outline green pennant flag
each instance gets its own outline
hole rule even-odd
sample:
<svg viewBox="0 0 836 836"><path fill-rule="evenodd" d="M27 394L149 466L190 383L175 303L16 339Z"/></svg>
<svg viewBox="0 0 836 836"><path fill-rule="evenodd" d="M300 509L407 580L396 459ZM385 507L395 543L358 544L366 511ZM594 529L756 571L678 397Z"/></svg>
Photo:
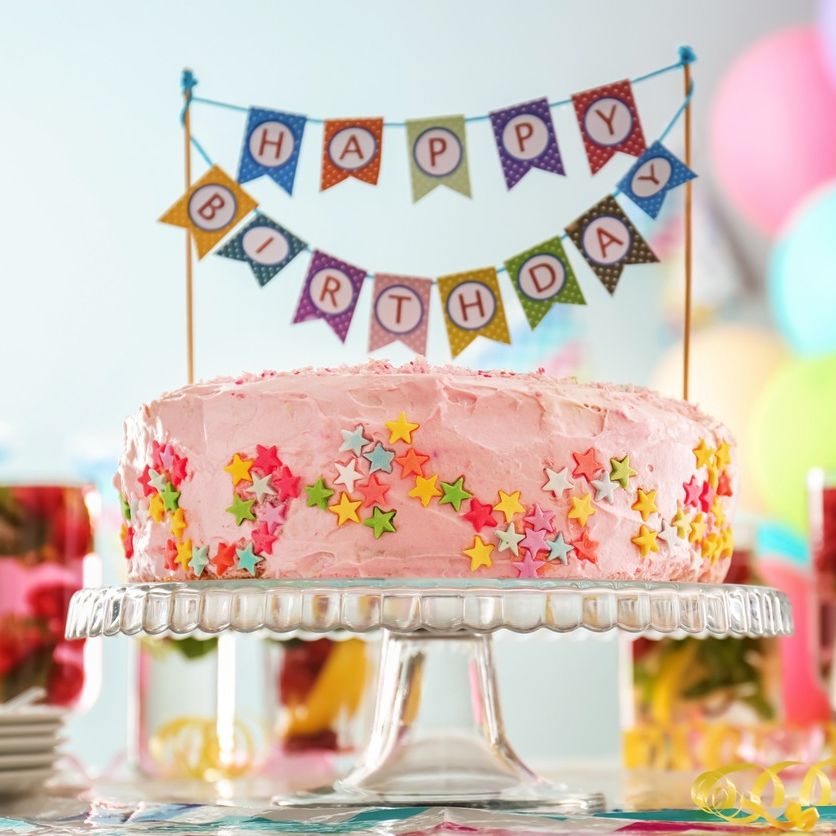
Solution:
<svg viewBox="0 0 836 836"><path fill-rule="evenodd" d="M406 121L406 131L412 183L413 203L417 201L438 186L442 184L466 196L471 197L467 157L465 122L463 115Z"/></svg>

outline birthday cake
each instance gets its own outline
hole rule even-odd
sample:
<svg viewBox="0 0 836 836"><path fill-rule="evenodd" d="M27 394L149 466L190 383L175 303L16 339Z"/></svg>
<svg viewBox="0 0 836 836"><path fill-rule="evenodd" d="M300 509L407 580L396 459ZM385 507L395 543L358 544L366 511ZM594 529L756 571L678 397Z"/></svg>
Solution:
<svg viewBox="0 0 836 836"><path fill-rule="evenodd" d="M690 404L664 398L644 389L556 379L543 373L480 372L415 362L399 368L380 361L353 368L268 372L189 385L154 400L125 422L125 447L115 482L122 498L122 536L130 581L272 578L437 578L628 579L720 582L725 576L733 549L730 524L737 484L728 430Z"/></svg>

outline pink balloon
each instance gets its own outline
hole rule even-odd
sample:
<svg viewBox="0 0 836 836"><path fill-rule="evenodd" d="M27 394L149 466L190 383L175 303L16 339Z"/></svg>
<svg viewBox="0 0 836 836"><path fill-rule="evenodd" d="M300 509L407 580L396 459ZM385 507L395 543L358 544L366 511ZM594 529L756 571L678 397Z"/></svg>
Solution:
<svg viewBox="0 0 836 836"><path fill-rule="evenodd" d="M814 27L798 27L780 31L758 42L739 58L725 76L714 99L710 127L711 151L719 181L733 204L750 221L767 234L775 234L795 207L813 188L836 176L836 93L823 62L819 35Z"/></svg>

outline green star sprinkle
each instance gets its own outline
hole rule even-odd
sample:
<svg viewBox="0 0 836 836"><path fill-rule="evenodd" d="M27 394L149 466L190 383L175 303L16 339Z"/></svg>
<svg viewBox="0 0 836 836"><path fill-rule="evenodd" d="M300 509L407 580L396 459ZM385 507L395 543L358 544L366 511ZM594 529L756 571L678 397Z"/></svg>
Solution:
<svg viewBox="0 0 836 836"><path fill-rule="evenodd" d="M198 578L201 576L209 561L208 553L209 547L206 545L193 549L191 558L189 564L190 568Z"/></svg>
<svg viewBox="0 0 836 836"><path fill-rule="evenodd" d="M363 520L363 524L373 529L375 539L379 539L383 533L389 532L393 533L397 530L393 523L393 519L396 514L396 510L390 510L385 512L378 506L374 506L371 516Z"/></svg>
<svg viewBox="0 0 836 836"><path fill-rule="evenodd" d="M629 482L629 478L638 474L631 466L630 463L629 455L625 455L622 459L610 458L611 466L610 481L619 483L623 489L627 490Z"/></svg>
<svg viewBox="0 0 836 836"><path fill-rule="evenodd" d="M126 496L124 493L120 493L120 500L122 515L125 521L130 522L131 520L131 509Z"/></svg>
<svg viewBox="0 0 836 836"><path fill-rule="evenodd" d="M392 473L392 461L395 455L394 451L388 450L378 441L374 448L362 454L371 463L370 474L380 470L388 473Z"/></svg>
<svg viewBox="0 0 836 836"><path fill-rule="evenodd" d="M163 501L165 510L170 512L174 512L178 508L180 493L179 491L175 491L170 483L166 483L164 490L161 490L159 494Z"/></svg>
<svg viewBox="0 0 836 836"><path fill-rule="evenodd" d="M233 503L225 510L234 516L238 526L240 526L244 520L255 520L256 518L252 511L252 507L255 501L255 499L245 500L237 494L234 494Z"/></svg>
<svg viewBox="0 0 836 836"><path fill-rule="evenodd" d="M257 563L261 561L263 557L253 554L253 543L248 543L245 549L236 548L236 554L238 558L238 566L249 573L254 577L256 573L255 570Z"/></svg>
<svg viewBox="0 0 836 836"><path fill-rule="evenodd" d="M319 477L314 484L306 486L305 490L307 494L307 507L318 507L321 509L326 510L328 506L328 499L334 495L334 490L330 489L326 486L322 477Z"/></svg>
<svg viewBox="0 0 836 836"><path fill-rule="evenodd" d="M439 504L451 504L457 513L460 511L461 503L466 500L472 498L472 494L465 490L463 485L464 477L462 476L453 483L440 482L440 486L443 492L443 496L439 500Z"/></svg>

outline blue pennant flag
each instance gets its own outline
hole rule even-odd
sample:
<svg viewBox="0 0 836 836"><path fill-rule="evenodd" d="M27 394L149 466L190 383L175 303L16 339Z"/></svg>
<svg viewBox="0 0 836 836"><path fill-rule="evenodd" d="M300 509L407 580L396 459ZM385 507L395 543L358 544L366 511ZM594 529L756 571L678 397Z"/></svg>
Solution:
<svg viewBox="0 0 836 836"><path fill-rule="evenodd" d="M244 183L266 174L291 195L292 191L306 119L304 116L262 109L250 108L241 153L238 177L238 183Z"/></svg>
<svg viewBox="0 0 836 836"><path fill-rule="evenodd" d="M672 190L697 177L697 175L658 141L645 150L618 184L619 189L640 208L652 218L657 218L667 193Z"/></svg>
<svg viewBox="0 0 836 836"><path fill-rule="evenodd" d="M264 286L306 248L306 243L260 212L239 232L222 247L216 251L216 255L241 261L248 263L260 285Z"/></svg>

